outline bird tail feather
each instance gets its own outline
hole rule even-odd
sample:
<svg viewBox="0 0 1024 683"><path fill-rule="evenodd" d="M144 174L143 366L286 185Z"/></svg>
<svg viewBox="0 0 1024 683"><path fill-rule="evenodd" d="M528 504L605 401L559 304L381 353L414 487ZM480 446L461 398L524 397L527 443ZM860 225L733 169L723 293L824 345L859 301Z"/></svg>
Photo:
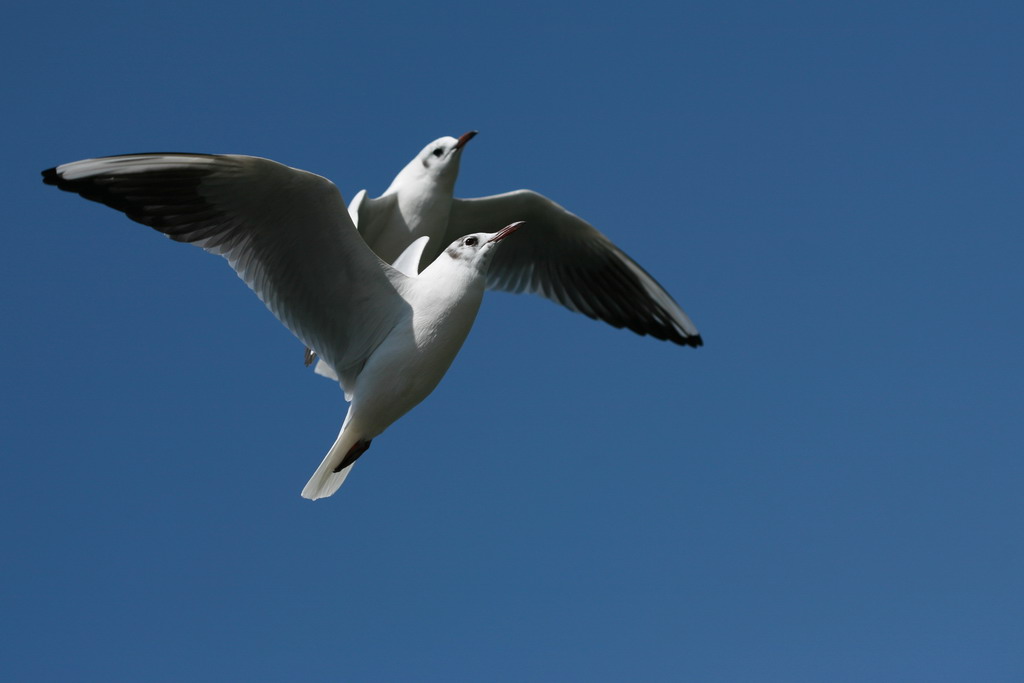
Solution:
<svg viewBox="0 0 1024 683"><path fill-rule="evenodd" d="M354 463L338 472L333 471L342 461L351 448L359 441L359 437L355 429L349 429L349 421L347 417L336 440L313 475L306 484L301 493L302 498L314 500L331 496L339 489L353 467Z"/></svg>

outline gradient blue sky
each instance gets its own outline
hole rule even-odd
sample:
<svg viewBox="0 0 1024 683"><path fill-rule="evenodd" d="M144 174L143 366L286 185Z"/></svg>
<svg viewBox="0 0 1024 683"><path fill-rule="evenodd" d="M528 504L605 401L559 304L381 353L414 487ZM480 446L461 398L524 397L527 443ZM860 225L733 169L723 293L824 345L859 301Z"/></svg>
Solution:
<svg viewBox="0 0 1024 683"><path fill-rule="evenodd" d="M557 3L290 3L279 8L236 2L73 3L61 1L10 6L0 29L4 94L3 405L1 676L4 680L697 681L1009 681L1024 678L1024 485L1022 401L1024 10L1019 2ZM302 348L219 259L169 241L104 207L41 185L39 170L78 158L141 151L235 152L265 156L331 177L348 198L363 187L375 195L426 141L480 129L467 148L456 192L472 197L526 186L548 195L605 231L674 293L705 335L704 349L685 349L609 328L535 298L492 294L453 369L430 398L376 440L337 497L311 504L298 493L335 436L346 406L338 389L302 367Z"/></svg>

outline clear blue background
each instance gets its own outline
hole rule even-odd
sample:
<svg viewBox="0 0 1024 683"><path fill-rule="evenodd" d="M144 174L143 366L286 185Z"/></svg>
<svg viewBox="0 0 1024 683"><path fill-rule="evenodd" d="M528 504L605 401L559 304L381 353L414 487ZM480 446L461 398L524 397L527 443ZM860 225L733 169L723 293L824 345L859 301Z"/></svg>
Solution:
<svg viewBox="0 0 1024 683"><path fill-rule="evenodd" d="M310 3L174 2L74 3L62 1L9 6L0 31L3 136L2 605L0 674L5 680L698 681L1018 681L1024 678L1024 535L1022 394L1024 10L1019 2L683 3ZM331 177L348 198L363 187L376 195L428 140L480 129L467 148L456 192L470 197L528 186L555 199L606 232L675 294L703 332L707 346L688 350L609 328L535 298L491 294L465 347L436 393L377 439L337 497L313 504L297 494L335 437L346 407L338 389L302 367L302 348L218 258L175 244L103 207L41 185L40 169L85 157L143 151L233 152L265 156Z"/></svg>

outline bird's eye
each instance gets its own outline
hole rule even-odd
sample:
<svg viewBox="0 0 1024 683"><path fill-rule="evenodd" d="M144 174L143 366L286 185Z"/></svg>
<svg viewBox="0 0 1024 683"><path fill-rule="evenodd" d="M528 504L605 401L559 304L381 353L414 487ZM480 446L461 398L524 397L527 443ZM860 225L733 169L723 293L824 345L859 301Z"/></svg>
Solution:
<svg viewBox="0 0 1024 683"><path fill-rule="evenodd" d="M472 247L478 244L478 238L474 236L470 236L465 239L463 245Z"/></svg>
<svg viewBox="0 0 1024 683"><path fill-rule="evenodd" d="M432 152L433 156L437 157L441 157L445 150L441 147L437 147L439 148L435 148Z"/></svg>

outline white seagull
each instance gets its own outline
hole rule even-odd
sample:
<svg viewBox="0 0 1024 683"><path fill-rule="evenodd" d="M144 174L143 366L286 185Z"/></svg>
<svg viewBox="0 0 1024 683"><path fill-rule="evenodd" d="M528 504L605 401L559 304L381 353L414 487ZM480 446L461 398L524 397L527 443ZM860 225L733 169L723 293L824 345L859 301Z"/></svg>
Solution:
<svg viewBox="0 0 1024 683"><path fill-rule="evenodd" d="M453 197L463 148L477 133L471 130L458 138L442 137L430 143L402 169L380 197L367 199L365 190L358 192L349 206L350 214L367 243L385 261L413 273L433 262L450 242L477 229L493 229L521 219L530 226L495 254L486 275L487 288L540 294L570 309L620 328L695 348L703 343L696 327L684 311L647 272L594 227L551 200L531 190L518 190L498 195L468 199Z"/></svg>
<svg viewBox="0 0 1024 683"><path fill-rule="evenodd" d="M311 500L333 495L373 439L432 392L446 372L467 337L484 295L486 269L501 244L521 223L514 223L496 232L462 235L416 277L409 277L377 257L358 234L337 188L326 178L261 158L235 155L175 154L138 154L75 161L43 171L43 181L124 212L131 219L154 228L177 241L194 244L223 257L272 312L294 334L321 357L351 403L336 441L301 493Z"/></svg>

